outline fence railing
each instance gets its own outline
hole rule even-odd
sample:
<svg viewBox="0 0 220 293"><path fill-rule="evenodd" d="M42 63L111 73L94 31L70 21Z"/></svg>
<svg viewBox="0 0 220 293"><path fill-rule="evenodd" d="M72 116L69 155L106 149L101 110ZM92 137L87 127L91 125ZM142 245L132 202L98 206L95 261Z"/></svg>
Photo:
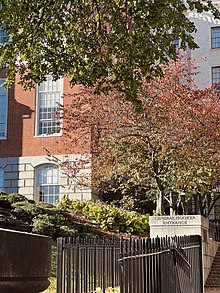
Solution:
<svg viewBox="0 0 220 293"><path fill-rule="evenodd" d="M209 237L218 242L220 242L220 221L218 220L209 220Z"/></svg>
<svg viewBox="0 0 220 293"><path fill-rule="evenodd" d="M185 236L183 237L171 237L150 239L110 240L106 239L66 238L62 238L58 239L57 293L94 293L99 286L104 292L107 287L120 287L120 293L199 293L203 292L202 254L201 247L201 236Z"/></svg>
<svg viewBox="0 0 220 293"><path fill-rule="evenodd" d="M201 236L185 236L183 237L160 238L150 239L144 239L129 241L124 240L121 244L120 273L120 293L177 293L199 293L203 292L202 254L201 247Z"/></svg>
<svg viewBox="0 0 220 293"><path fill-rule="evenodd" d="M120 240L116 239L102 239L94 238L90 239L86 238L58 238L57 279L57 293L88 293L95 292L97 288L103 288L103 292L105 292L105 288L119 286L119 269L118 262L120 251Z"/></svg>

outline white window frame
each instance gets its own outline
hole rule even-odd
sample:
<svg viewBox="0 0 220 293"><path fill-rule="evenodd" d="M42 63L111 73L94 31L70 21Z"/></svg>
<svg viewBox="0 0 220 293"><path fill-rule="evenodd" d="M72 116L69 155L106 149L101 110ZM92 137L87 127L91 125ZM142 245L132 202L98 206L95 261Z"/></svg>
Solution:
<svg viewBox="0 0 220 293"><path fill-rule="evenodd" d="M8 92L9 91L5 90L5 94L6 92L5 96L6 102L5 100L6 105L5 114L5 120L3 123L0 119L0 125L3 124L4 126L4 134L6 135L2 136L1 135L0 133L0 140L6 140L7 138L7 130L8 114ZM5 79L1 78L0 79L0 87L5 81ZM1 102L1 97L0 99L0 104Z"/></svg>
<svg viewBox="0 0 220 293"><path fill-rule="evenodd" d="M212 80L212 84L219 83L220 82L220 66L213 66L211 69ZM218 72L214 72L215 69L218 69ZM213 77L215 76L214 75L219 77L218 79Z"/></svg>
<svg viewBox="0 0 220 293"><path fill-rule="evenodd" d="M44 133L40 133L39 128L40 130L40 119L39 114L40 116L39 109L40 111L39 103L40 105L39 92L40 86L39 84L36 88L36 104L35 121L35 137L42 137L61 136L62 134L62 121L60 117L60 131L58 132ZM59 103L62 104L63 104L63 82L64 82L63 78L60 78L60 98ZM60 110L59 112L61 117L61 115L62 111ZM47 76L47 78L50 77L51 79L51 76ZM51 121L53 121L53 119L50 120ZM48 120L49 122L49 118Z"/></svg>
<svg viewBox="0 0 220 293"><path fill-rule="evenodd" d="M211 49L220 49L220 26L214 26L216 27L211 27ZM214 37L214 31L216 31L219 30L219 37L217 36ZM217 44L219 45L216 45Z"/></svg>
<svg viewBox="0 0 220 293"><path fill-rule="evenodd" d="M60 184L60 180L61 174L59 169L56 165L52 164L44 164L37 166L35 169L36 189L37 195L40 201L47 202L45 203L55 204L58 199L59 202L60 196L60 188L61 188ZM48 177L45 176L51 173L49 172L51 172L52 176ZM43 189L45 189L45 193L43 193ZM49 190L53 190L52 194ZM49 198L53 198L50 202ZM58 188L58 192L53 192L57 190ZM53 171L56 170L56 172Z"/></svg>
<svg viewBox="0 0 220 293"><path fill-rule="evenodd" d="M3 41L4 38L7 38L7 33L3 26L0 26L0 45L3 46L7 44L8 43L8 39L7 41Z"/></svg>

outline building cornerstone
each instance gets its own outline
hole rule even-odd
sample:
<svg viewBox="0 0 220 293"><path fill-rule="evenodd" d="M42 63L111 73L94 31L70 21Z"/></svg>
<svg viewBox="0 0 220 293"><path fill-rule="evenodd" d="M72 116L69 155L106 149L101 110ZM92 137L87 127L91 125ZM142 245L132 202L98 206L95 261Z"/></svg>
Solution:
<svg viewBox="0 0 220 293"><path fill-rule="evenodd" d="M176 236L193 235L198 235L202 236L203 241L207 241L208 237L209 222L208 219L199 215L178 215L172 216L166 215L168 216L150 216L149 220L150 230L150 238L154 238L158 236L160 237L171 236L178 235Z"/></svg>

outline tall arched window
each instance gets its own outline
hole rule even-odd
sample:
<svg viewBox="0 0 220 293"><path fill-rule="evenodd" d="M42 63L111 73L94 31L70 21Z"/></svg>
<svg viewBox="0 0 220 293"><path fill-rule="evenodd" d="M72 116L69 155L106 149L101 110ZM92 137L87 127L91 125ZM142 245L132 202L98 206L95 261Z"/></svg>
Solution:
<svg viewBox="0 0 220 293"><path fill-rule="evenodd" d="M36 171L37 190L40 196L40 200L51 204L55 204L58 199L59 201L60 185L60 173L58 168L54 165L50 164L39 166Z"/></svg>

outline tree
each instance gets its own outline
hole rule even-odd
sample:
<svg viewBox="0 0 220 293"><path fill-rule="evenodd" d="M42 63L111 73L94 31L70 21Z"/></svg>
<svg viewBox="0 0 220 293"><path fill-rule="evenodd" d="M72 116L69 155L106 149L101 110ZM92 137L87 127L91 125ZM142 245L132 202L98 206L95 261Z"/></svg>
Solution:
<svg viewBox="0 0 220 293"><path fill-rule="evenodd" d="M187 202L194 198L199 198L200 207L206 201L211 207L210 197L219 181L219 150L220 144L219 113L220 101L216 85L202 91L193 87L193 77L196 67L192 59L180 59L176 62L170 61L168 66L163 66L163 77L155 77L148 83L144 82L138 96L142 104L142 113L137 113L134 104L126 100L116 91L107 96L101 95L94 96L92 91L83 89L81 93L74 95L72 105L64 108L65 132L68 139L70 148L74 145L91 143L93 179L98 181L98 185L101 181L109 182L113 179L118 182L118 188L126 192L128 188L142 186L150 197L157 199L157 213L163 213L164 199L175 212L181 204L184 213L187 213ZM76 175L75 165L71 169L71 162L64 162L62 166L66 168L71 176Z"/></svg>
<svg viewBox="0 0 220 293"><path fill-rule="evenodd" d="M20 83L26 88L32 87L44 80L46 75L52 74L55 79L66 76L70 77L72 85L81 84L87 87L95 87L96 91L107 91L114 88L123 92L128 100L133 100L138 106L137 93L143 79L148 80L151 76L161 72L160 65L176 58L175 48L170 44L180 38L182 49L196 47L191 34L196 31L194 24L190 22L186 15L186 11L195 9L199 12L211 10L215 16L219 17L220 13L209 1L191 0L184 1L180 0L134 1L124 0L87 0L83 1L51 0L34 0L30 1L24 0L1 0L0 23L5 24L0 28L7 31L8 37L5 37L5 42L0 49L0 70L7 69L7 75L9 86L14 80L15 74L19 73L21 79ZM187 7L183 3L187 1Z"/></svg>

